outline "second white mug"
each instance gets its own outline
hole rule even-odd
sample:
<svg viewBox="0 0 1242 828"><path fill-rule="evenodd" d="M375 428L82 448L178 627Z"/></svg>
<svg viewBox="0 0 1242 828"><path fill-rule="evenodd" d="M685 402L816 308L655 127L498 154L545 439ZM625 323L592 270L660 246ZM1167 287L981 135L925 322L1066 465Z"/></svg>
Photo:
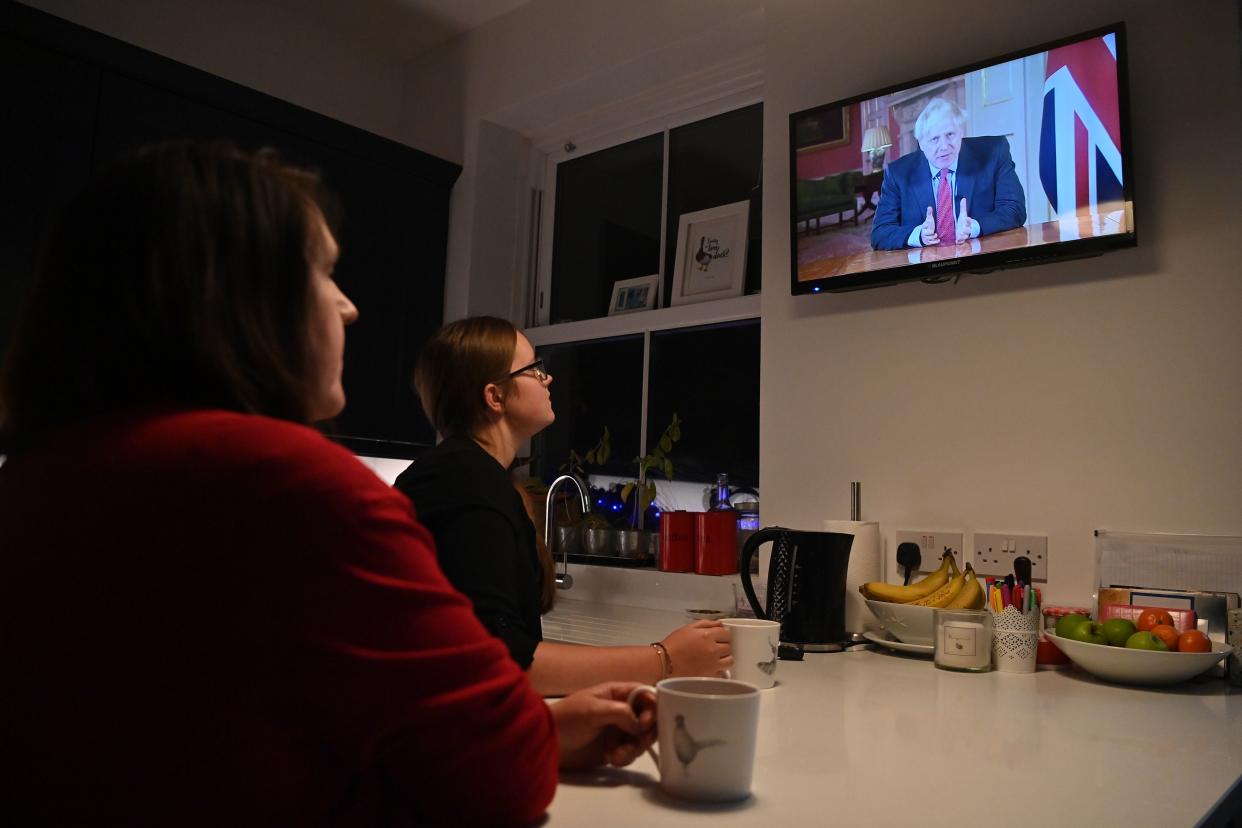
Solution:
<svg viewBox="0 0 1242 828"><path fill-rule="evenodd" d="M779 622L769 620L741 618L725 618L720 621L729 631L734 665L729 671L732 678L752 684L761 689L774 687L777 664L780 628Z"/></svg>

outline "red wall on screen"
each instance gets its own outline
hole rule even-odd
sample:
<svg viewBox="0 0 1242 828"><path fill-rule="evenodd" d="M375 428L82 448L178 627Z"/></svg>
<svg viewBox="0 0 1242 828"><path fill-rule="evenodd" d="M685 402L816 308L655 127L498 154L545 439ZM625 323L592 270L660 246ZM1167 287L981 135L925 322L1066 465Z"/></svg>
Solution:
<svg viewBox="0 0 1242 828"><path fill-rule="evenodd" d="M814 179L850 170L858 170L862 168L861 144L862 140L861 117L860 107L856 104L849 106L849 143L843 146L797 153L797 179Z"/></svg>

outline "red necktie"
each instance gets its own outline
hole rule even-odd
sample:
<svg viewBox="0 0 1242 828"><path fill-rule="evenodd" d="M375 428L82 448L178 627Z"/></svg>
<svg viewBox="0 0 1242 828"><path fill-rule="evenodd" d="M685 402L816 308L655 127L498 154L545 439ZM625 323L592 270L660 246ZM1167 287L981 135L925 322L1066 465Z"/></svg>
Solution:
<svg viewBox="0 0 1242 828"><path fill-rule="evenodd" d="M937 193L936 231L939 238L939 245L956 245L956 231L954 218L952 190L949 181L949 169L942 169L940 173L940 182Z"/></svg>

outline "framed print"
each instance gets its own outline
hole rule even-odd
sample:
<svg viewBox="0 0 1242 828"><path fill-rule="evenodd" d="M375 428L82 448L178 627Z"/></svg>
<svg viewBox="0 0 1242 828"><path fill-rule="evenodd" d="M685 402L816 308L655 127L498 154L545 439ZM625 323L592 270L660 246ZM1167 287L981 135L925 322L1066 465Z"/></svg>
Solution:
<svg viewBox="0 0 1242 828"><path fill-rule="evenodd" d="M609 316L654 309L658 282L658 274L615 281L608 311Z"/></svg>
<svg viewBox="0 0 1242 828"><path fill-rule="evenodd" d="M809 151L834 148L848 145L850 141L850 108L842 106L830 106L801 118L796 123L793 143L799 153Z"/></svg>
<svg viewBox="0 0 1242 828"><path fill-rule="evenodd" d="M740 296L744 288L748 234L749 201L740 202L680 215L677 239L678 248L674 266L671 305L677 305Z"/></svg>

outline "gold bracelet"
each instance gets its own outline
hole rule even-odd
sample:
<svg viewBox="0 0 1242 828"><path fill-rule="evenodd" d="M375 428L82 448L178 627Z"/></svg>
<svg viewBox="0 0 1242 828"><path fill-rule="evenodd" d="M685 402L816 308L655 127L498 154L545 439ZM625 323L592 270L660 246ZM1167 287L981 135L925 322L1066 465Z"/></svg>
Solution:
<svg viewBox="0 0 1242 828"><path fill-rule="evenodd" d="M666 648L661 642L653 642L650 646L655 649L660 659L664 679L670 677L673 672L673 667L671 657L668 653Z"/></svg>

